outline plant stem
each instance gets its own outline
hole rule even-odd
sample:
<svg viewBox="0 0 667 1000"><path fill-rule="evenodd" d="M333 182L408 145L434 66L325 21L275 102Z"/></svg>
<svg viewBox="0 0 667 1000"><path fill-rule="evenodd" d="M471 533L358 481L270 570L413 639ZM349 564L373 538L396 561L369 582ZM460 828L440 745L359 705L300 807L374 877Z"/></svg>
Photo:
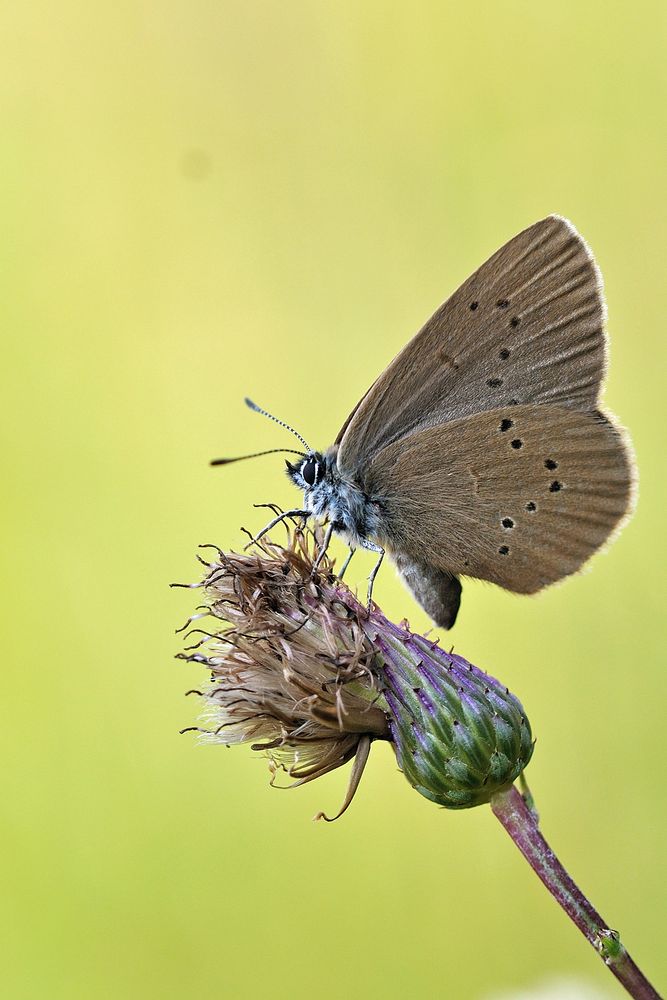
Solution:
<svg viewBox="0 0 667 1000"><path fill-rule="evenodd" d="M496 793L489 802L494 813L538 876L630 995L638 1000L661 1000L659 995L634 962L621 942L618 932L611 929L581 892L557 858L540 832L535 811L531 810L518 790L513 786L509 789Z"/></svg>

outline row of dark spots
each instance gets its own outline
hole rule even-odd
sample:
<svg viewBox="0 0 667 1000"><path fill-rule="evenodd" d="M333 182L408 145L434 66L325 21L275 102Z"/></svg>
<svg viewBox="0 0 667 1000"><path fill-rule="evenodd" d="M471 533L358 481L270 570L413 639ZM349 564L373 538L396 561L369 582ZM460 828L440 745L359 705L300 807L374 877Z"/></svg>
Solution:
<svg viewBox="0 0 667 1000"><path fill-rule="evenodd" d="M514 520L510 517L503 517L501 520L501 527L506 530L512 530L515 526ZM513 422L510 418L505 418L501 421L500 428L500 432L506 432L513 426ZM563 484L557 480L553 480L549 487L550 492L558 492L563 488ZM525 505L525 510L530 513L537 512L537 504L533 501L528 501ZM558 467L558 463L552 459L546 459L544 463L546 468L550 470L554 470ZM520 439L513 439L511 445L514 449L518 449L522 447L523 443ZM505 555L509 554L509 546L503 545L498 549L499 555Z"/></svg>
<svg viewBox="0 0 667 1000"><path fill-rule="evenodd" d="M501 526L506 530L510 530L514 528L515 524L514 520L508 516L501 519ZM556 480L550 484L549 488L550 492L558 492L563 488L563 484ZM533 501L528 501L525 505L525 510L530 513L537 512L537 504ZM498 550L499 554L504 555L510 554L508 545L502 545Z"/></svg>
<svg viewBox="0 0 667 1000"><path fill-rule="evenodd" d="M503 379L499 377L488 379L486 385L491 388L500 388L503 384ZM502 348L499 352L499 358L504 361L508 360L511 352L508 348ZM509 299L499 299L496 304L499 309L506 309L510 304ZM471 302L469 307L471 311L476 311L480 303L476 300ZM515 316L510 320L512 327L517 327L520 322L520 318Z"/></svg>
<svg viewBox="0 0 667 1000"><path fill-rule="evenodd" d="M513 519L509 517L503 517L501 520L501 524L504 529L509 530L514 529L515 523ZM509 554L509 545L504 544L499 547L498 552L499 554L504 556Z"/></svg>
<svg viewBox="0 0 667 1000"><path fill-rule="evenodd" d="M503 385L503 379L500 377L494 377L487 380L487 386L491 388L497 388ZM498 354L499 360L505 361L509 359L511 353L508 348L501 348Z"/></svg>
<svg viewBox="0 0 667 1000"><path fill-rule="evenodd" d="M503 433L508 431L514 426L514 422L509 418L503 418L499 426L499 430ZM551 471L555 471L558 467L558 462L551 458L547 458L544 462L545 468ZM510 441L511 447L515 450L520 450L523 446L523 441L519 438L515 438ZM555 493L562 488L562 484L556 480L551 483L550 490Z"/></svg>
<svg viewBox="0 0 667 1000"><path fill-rule="evenodd" d="M514 421L510 418L503 418L500 423L499 430L502 433L506 433L514 427ZM503 517L501 520L501 526L506 530L512 530L516 524L511 517ZM551 458L544 459L544 467L550 471L555 471L558 467L558 462ZM563 488L563 484L559 480L554 480L550 483L549 492L558 492ZM510 441L511 447L515 450L520 450L523 446L523 442L521 438L515 438ZM525 510L530 513L537 512L537 506L535 502L531 500L525 504ZM498 550L499 555L509 555L509 547L506 545L501 545ZM516 400L511 400L512 404L516 405Z"/></svg>
<svg viewBox="0 0 667 1000"><path fill-rule="evenodd" d="M514 426L514 421L510 418L503 418L499 426L499 430L502 434L508 431ZM510 441L511 447L515 450L520 450L523 446L523 441L519 438L515 438Z"/></svg>
<svg viewBox="0 0 667 1000"><path fill-rule="evenodd" d="M547 458L544 462L545 468L550 471L555 471L558 467L558 462L551 458ZM563 485L559 480L554 480L550 483L549 490L553 493L562 491Z"/></svg>
<svg viewBox="0 0 667 1000"><path fill-rule="evenodd" d="M558 492L563 488L563 484L558 480L553 480L550 484L549 488L550 492ZM547 469L551 471L555 470L559 464L552 459L546 459L544 464ZM520 450L523 446L523 441L519 438L511 440L511 447L515 450Z"/></svg>
<svg viewBox="0 0 667 1000"><path fill-rule="evenodd" d="M496 306L501 309L507 309L510 304L510 300L506 299L501 299L497 301ZM521 319L519 316L513 316L510 321L510 325L515 328L519 326ZM475 300L470 303L469 308L472 311L476 311L479 306L479 301Z"/></svg>

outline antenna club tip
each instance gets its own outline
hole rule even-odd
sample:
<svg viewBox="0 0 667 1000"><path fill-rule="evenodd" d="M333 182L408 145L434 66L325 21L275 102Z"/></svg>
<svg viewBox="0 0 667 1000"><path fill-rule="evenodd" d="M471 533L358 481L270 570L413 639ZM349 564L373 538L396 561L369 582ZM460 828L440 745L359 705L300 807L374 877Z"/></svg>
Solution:
<svg viewBox="0 0 667 1000"><path fill-rule="evenodd" d="M246 405L252 410L264 416L278 424L289 431L296 436L309 453L311 449L304 438L290 425L274 416L274 415L263 409L246 396L244 399Z"/></svg>

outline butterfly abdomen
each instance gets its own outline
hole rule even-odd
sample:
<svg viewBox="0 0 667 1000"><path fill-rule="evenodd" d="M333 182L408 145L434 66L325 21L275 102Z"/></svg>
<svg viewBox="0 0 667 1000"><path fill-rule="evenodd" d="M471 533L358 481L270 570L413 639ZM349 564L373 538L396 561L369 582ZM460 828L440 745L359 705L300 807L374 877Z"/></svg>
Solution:
<svg viewBox="0 0 667 1000"><path fill-rule="evenodd" d="M449 629L453 625L459 609L461 598L461 584L456 577L430 564L413 560L401 553L397 553L395 557L396 565L402 578L417 600L437 626Z"/></svg>

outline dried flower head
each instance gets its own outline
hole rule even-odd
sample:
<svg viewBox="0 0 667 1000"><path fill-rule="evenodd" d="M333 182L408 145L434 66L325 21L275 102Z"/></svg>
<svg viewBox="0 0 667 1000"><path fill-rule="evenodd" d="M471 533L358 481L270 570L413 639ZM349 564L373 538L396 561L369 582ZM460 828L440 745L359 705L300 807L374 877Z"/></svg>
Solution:
<svg viewBox="0 0 667 1000"><path fill-rule="evenodd" d="M204 563L207 572L201 584L207 601L189 621L212 617L214 629L192 629L202 637L180 657L203 665L210 673L210 682L195 692L206 701L200 726L193 727L203 740L227 744L246 742L269 756L273 773L283 769L298 786L355 759L347 795L339 815L347 808L357 787L373 740L390 740L406 778L427 798L449 808L464 808L488 801L497 790L510 786L529 761L533 747L530 728L519 702L504 686L460 657L446 653L436 644L388 621L375 605L368 611L335 575L333 563L325 556L316 561L320 538L310 529L290 530L285 548L266 539L244 554L225 553L213 546L217 558Z"/></svg>

